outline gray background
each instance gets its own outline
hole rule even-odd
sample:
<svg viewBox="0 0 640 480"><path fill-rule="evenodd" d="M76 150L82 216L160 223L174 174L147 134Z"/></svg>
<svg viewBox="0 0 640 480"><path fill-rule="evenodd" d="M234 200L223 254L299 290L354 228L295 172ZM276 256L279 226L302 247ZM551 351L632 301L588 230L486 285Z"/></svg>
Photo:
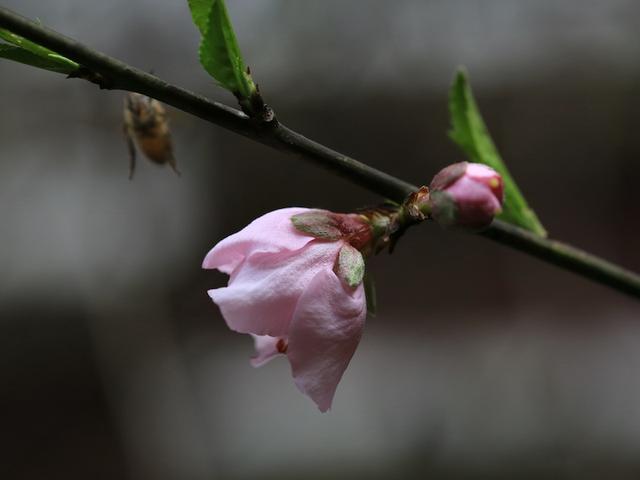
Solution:
<svg viewBox="0 0 640 480"><path fill-rule="evenodd" d="M225 275L200 270L201 259L213 244L268 210L293 205L348 211L381 199L312 166L170 109L176 153L183 177L145 162L128 182L126 148L120 131L122 92L100 91L92 85L1 61L0 78L0 477L15 479L104 479L405 478L638 478L640 464L640 305L631 299L487 241L425 224L407 234L392 257L381 255L369 264L377 279L380 314L369 322L362 342L338 390L332 412L323 415L294 388L285 359L254 371L248 364L252 341L229 331L205 290L225 283ZM281 120L314 139L416 184L425 183L441 167L462 157L447 139L447 89L457 65L466 64L486 121L515 177L552 235L640 271L639 182L640 43L637 32L640 4L630 0L339 1L227 0L247 63ZM5 5L129 63L213 98L233 105L232 97L214 85L197 63L198 36L184 1L4 0Z"/></svg>

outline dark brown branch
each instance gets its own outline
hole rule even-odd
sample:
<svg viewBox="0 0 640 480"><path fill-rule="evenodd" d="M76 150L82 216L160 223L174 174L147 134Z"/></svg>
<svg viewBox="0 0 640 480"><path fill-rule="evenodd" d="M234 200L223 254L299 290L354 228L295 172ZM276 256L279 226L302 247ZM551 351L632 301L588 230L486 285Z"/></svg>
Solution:
<svg viewBox="0 0 640 480"><path fill-rule="evenodd" d="M258 122L251 119L240 111L167 83L161 79L94 50L76 41L14 13L0 6L0 26L52 50L82 65L103 88L116 89L139 92L229 130L284 152L293 154L335 173L358 185L389 199L401 201L417 187L369 166L307 138L277 122ZM566 244L537 236L527 231L497 220L480 235L518 250L640 299L640 276L619 266Z"/></svg>

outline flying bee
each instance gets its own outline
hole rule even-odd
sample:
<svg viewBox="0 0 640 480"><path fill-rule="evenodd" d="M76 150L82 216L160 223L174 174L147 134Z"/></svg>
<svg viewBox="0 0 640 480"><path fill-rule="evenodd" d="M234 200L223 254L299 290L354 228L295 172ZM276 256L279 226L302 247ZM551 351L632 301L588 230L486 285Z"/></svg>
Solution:
<svg viewBox="0 0 640 480"><path fill-rule="evenodd" d="M135 143L145 157L154 163L161 165L168 164L179 175L173 150L169 126L166 111L162 104L157 100L141 94L132 92L127 94L124 101L124 132L128 145L130 162L129 179L133 177L136 161L136 152Z"/></svg>

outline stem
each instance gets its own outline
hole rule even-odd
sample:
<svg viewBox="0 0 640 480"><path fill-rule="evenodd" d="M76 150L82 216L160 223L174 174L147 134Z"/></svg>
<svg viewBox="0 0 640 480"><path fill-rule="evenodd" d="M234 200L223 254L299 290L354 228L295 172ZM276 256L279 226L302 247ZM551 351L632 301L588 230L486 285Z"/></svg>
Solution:
<svg viewBox="0 0 640 480"><path fill-rule="evenodd" d="M640 276L635 273L620 266L565 243L545 238L502 221L494 220L490 228L479 234L483 236L497 242L533 256L552 264L637 298L640 298Z"/></svg>
<svg viewBox="0 0 640 480"><path fill-rule="evenodd" d="M12 12L0 6L0 26L65 56L104 78L103 88L133 91L155 98L165 103L241 135L287 153L293 154L335 173L358 185L387 198L401 202L418 187L369 166L305 137L277 122L256 122L238 110L213 101L166 82L161 79L94 50L76 41ZM634 297L640 298L640 276L619 266L566 244L541 237L507 223L495 220L491 226L480 235L523 252Z"/></svg>

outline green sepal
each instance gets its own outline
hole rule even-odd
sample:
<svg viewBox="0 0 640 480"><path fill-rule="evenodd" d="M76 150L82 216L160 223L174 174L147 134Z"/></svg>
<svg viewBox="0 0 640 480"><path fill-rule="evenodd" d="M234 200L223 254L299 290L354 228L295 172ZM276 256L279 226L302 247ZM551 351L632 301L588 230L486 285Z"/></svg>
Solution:
<svg viewBox="0 0 640 480"><path fill-rule="evenodd" d="M365 294L367 311L367 315L370 317L375 317L377 312L377 299L375 282L373 276L370 272L365 271L363 282Z"/></svg>
<svg viewBox="0 0 640 480"><path fill-rule="evenodd" d="M453 227L456 223L458 209L454 199L447 192L437 190L430 192L431 199L432 215L439 225L443 227Z"/></svg>
<svg viewBox="0 0 640 480"><path fill-rule="evenodd" d="M257 88L248 72L243 60L224 0L189 0L188 2L194 22L200 31L202 36L199 52L199 59L202 66L222 87L232 92L243 103L249 105L251 97L257 94Z"/></svg>
<svg viewBox="0 0 640 480"><path fill-rule="evenodd" d="M343 237L343 234L337 226L330 212L323 210L313 210L291 216L291 220L295 228L300 231L313 237L325 240L337 240Z"/></svg>
<svg viewBox="0 0 640 480"><path fill-rule="evenodd" d="M80 66L75 62L67 58L11 32L5 29L0 28L0 38L12 44L12 45L0 43L0 57L4 58L39 68L55 72L69 75L77 71Z"/></svg>
<svg viewBox="0 0 640 480"><path fill-rule="evenodd" d="M534 212L529 206L509 172L499 154L492 140L475 101L464 69L459 69L450 91L449 102L449 107L451 119L451 129L449 133L450 138L462 149L472 162L481 163L488 165L498 172L503 178L505 195L502 212L498 218L531 231L537 235L545 237L547 233Z"/></svg>
<svg viewBox="0 0 640 480"><path fill-rule="evenodd" d="M336 267L336 273L346 284L353 288L362 283L365 271L365 262L361 252L349 244L345 244L340 250Z"/></svg>

